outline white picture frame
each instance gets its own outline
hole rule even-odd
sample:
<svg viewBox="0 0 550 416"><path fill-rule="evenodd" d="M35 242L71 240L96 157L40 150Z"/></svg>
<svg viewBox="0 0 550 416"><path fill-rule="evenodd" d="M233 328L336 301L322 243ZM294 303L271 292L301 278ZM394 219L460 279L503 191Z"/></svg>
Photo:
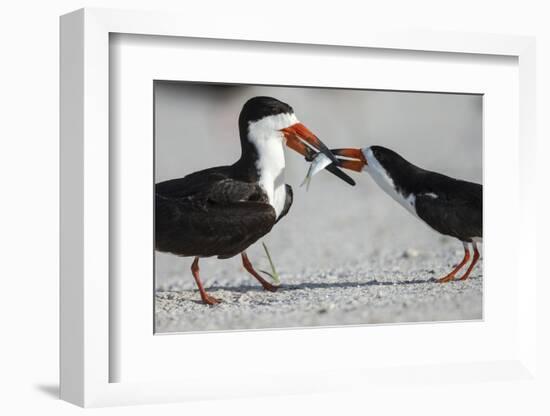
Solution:
<svg viewBox="0 0 550 416"><path fill-rule="evenodd" d="M398 378L401 383L426 383L456 379L478 383L484 380L524 380L536 377L536 275L534 256L535 218L527 213L534 211L533 189L535 133L533 119L535 112L535 40L528 37L455 33L385 32L365 31L356 36L329 34L317 27L306 32L290 28L281 33L268 25L241 35L234 33L231 24L208 27L188 16L175 14L94 9L83 9L61 17L61 390L62 399L83 406L98 406L192 400L200 398L240 397L286 393L317 392L369 386L371 390ZM176 336L153 336L148 340L142 337L143 331L149 331L150 323L140 319L112 321L118 310L114 293L120 290L109 278L115 266L110 254L110 227L114 226L110 210L110 175L117 171L116 161L110 156L110 135L115 134L110 126L110 34L159 36L186 39L210 39L244 43L264 42L277 43L282 51L294 44L306 48L324 45L334 51L344 48L433 53L428 61L436 55L451 57L466 53L474 63L476 55L505 56L517 59L519 93L514 112L509 114L511 107L499 107L520 131L500 132L518 144L519 154L513 146L502 149L498 155L510 161L509 175L520 187L512 193L511 214L516 220L517 254L511 254L517 267L504 270L492 269L504 281L518 285L503 290L504 296L514 296L509 327L504 327L501 321L489 319L482 324L458 323L437 327L431 336L459 334L464 337L490 337L484 326L493 323L502 338L511 341L497 353L488 348L484 352L458 360L435 354L432 360L381 361L378 367L372 363L360 363L355 369L351 360L324 360L324 365L315 370L316 355L299 369L300 355L286 357L298 371L289 372L278 364L270 368L243 369L240 377L212 379L200 376L200 368L182 379L176 364L160 374L141 357L143 368L137 368L140 354L132 358L128 348L113 348L113 340L130 327L138 328L125 341L140 348L148 342L173 354L183 346ZM268 331L210 334L196 343L185 335L190 355L215 343L234 349L245 343L261 348L283 334L290 343L339 346L329 342L336 337L349 344L367 340L368 327L353 327L343 331L337 328L309 331ZM378 326L376 336L388 343L415 336L419 331L432 332L431 324L394 327L390 332ZM133 313L152 315L151 310L139 309L136 303ZM118 375L119 362L126 362L123 369L129 376ZM464 85L460 92L483 92ZM251 364L261 358L250 353ZM286 78L287 85L301 81ZM409 375L412 364L415 370L414 378ZM522 270L522 280L517 279L518 270ZM247 379L247 370L256 377ZM331 375L320 379L319 372ZM490 265L485 273L491 279ZM393 89L391 84L377 87ZM449 86L434 89L449 91ZM137 350L153 354L153 350Z"/></svg>

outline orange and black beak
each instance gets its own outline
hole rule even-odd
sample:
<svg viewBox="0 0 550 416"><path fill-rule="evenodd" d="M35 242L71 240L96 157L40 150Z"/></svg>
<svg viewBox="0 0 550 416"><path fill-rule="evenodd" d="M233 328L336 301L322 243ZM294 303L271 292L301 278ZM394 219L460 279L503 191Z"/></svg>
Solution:
<svg viewBox="0 0 550 416"><path fill-rule="evenodd" d="M297 123L281 130L285 138L285 142L288 147L305 156L306 160L311 161L319 151L328 157L333 163L326 167L326 169L346 182L351 185L355 185L355 181L336 166L340 164L340 161L336 158L325 144L302 123Z"/></svg>
<svg viewBox="0 0 550 416"><path fill-rule="evenodd" d="M340 149L330 149L331 153L337 156L338 162L338 166L347 169L359 172L363 170L364 166L368 165L367 161L361 149L353 148L344 148Z"/></svg>

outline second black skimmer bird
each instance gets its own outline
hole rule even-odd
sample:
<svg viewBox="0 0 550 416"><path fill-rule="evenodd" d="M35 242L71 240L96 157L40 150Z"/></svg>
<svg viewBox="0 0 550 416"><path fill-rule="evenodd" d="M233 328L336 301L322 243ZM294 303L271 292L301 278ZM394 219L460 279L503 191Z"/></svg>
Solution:
<svg viewBox="0 0 550 416"><path fill-rule="evenodd" d="M262 278L254 269L245 251L248 247L270 231L275 224L288 213L293 197L292 188L284 182L285 161L283 144L307 157L319 151L333 161L338 162L325 145L297 119L292 107L276 99L268 97L255 97L245 103L239 117L239 129L242 153L240 159L232 165L211 168L192 173L184 177L155 184L155 247L158 251L194 257L191 269L203 302L212 305L220 302L206 293L199 276L199 258L215 256L223 260L241 253L243 265L262 285L266 290L275 291L277 287ZM355 184L352 179L333 165L329 170L350 184Z"/></svg>
<svg viewBox="0 0 550 416"><path fill-rule="evenodd" d="M368 172L375 182L390 196L412 214L440 233L457 238L464 244L464 258L449 274L437 280L442 283L454 280L457 274L470 260L469 243L473 249L473 259L460 280L464 280L468 278L480 256L477 245L482 239L482 185L457 179L423 169L412 164L392 150L379 146L372 146L361 149L331 149L332 153L339 158L338 166L359 172L364 171ZM314 158L316 166L307 173L309 177L333 162L322 155Z"/></svg>

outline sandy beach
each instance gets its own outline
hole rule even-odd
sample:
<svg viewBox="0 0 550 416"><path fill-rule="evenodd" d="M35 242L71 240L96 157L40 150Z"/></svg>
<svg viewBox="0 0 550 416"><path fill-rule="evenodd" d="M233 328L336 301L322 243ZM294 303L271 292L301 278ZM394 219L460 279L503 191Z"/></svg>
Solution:
<svg viewBox="0 0 550 416"><path fill-rule="evenodd" d="M405 252L373 257L362 264L347 264L321 270L305 270L299 273L282 273L282 287L275 293L266 292L247 276L245 270L239 270L233 275L225 273L221 276L207 279L209 286L209 293L223 302L215 307L206 307L201 302L195 287L191 284L179 284L175 282L158 288L156 298L156 329L160 332L173 332L209 330L213 331L239 329L300 327L359 324L373 324L403 322L421 322L478 319L482 318L482 278L479 269L468 281L443 284L435 282L434 277L446 273L447 269L441 265L451 266L452 261L449 255L443 252L417 255L413 260ZM402 272L412 267L417 267L418 271ZM445 243L446 248L454 255L454 250Z"/></svg>

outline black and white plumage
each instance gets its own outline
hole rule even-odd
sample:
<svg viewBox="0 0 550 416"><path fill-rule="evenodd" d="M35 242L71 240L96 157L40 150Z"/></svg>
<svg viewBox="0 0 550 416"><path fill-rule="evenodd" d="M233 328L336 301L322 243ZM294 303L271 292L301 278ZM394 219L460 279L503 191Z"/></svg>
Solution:
<svg viewBox="0 0 550 416"><path fill-rule="evenodd" d="M379 146L372 146L361 149L333 149L333 154L346 158L339 159L338 166L357 171L366 171L385 192L412 214L440 233L457 238L462 242L465 252L463 260L447 275L438 280L442 282L451 281L470 259L469 244L473 246L473 260L461 280L467 279L480 256L477 245L482 239L482 185L457 179L417 167L392 150Z"/></svg>
<svg viewBox="0 0 550 416"><path fill-rule="evenodd" d="M299 121L289 105L270 97L254 97L244 105L239 117L239 128L242 153L240 159L232 165L215 167L192 173L184 177L155 184L155 245L157 250L183 256L196 257L191 268L204 303L213 304L220 302L206 293L199 279L198 258L215 256L223 260L241 253L244 267L268 290L275 291L276 287L270 284L255 271L246 254L246 249L271 230L274 225L287 214L292 203L292 188L284 182L285 161L283 143L305 156L314 152L319 151L336 161L326 146ZM336 167L331 171L351 184L355 182Z"/></svg>

